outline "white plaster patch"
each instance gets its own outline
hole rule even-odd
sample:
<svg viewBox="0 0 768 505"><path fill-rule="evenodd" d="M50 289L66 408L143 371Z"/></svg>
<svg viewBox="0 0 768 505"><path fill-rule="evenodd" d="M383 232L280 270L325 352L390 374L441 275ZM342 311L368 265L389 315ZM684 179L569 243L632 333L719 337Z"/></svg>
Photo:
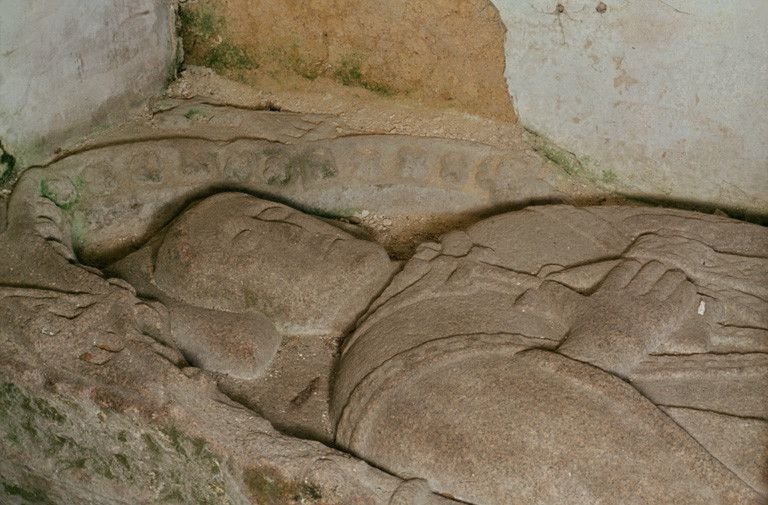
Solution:
<svg viewBox="0 0 768 505"><path fill-rule="evenodd" d="M615 174L619 187L640 194L709 202L768 212L768 8L768 1L754 0L493 0L507 28L506 53L506 79L522 123L586 159L587 168L598 177L605 171Z"/></svg>

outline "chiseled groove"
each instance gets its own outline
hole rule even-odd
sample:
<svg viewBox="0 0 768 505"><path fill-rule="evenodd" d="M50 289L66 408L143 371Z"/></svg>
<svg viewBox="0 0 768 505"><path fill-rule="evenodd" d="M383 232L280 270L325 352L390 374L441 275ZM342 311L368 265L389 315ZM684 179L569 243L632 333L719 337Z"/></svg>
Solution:
<svg viewBox="0 0 768 505"><path fill-rule="evenodd" d="M661 403L656 405L661 408L665 408L684 409L703 413L720 415L722 416L726 416L743 420L763 422L764 423L768 423L768 418L757 416L747 416L735 414L727 412L684 405L668 404L663 404Z"/></svg>
<svg viewBox="0 0 768 505"><path fill-rule="evenodd" d="M547 351L552 351L557 345L559 341L542 337L535 337L517 332L511 332L499 331L497 332L464 332L436 337L419 343L412 347L400 351L390 356L380 363L376 365L362 377L360 378L351 390L343 405L339 411L339 421L343 418L344 414L356 392L372 375L393 361L404 355L426 346L435 342L443 341L460 337L502 336L511 337L522 337L531 341L532 344L536 340L543 344L552 343L553 347L537 347L533 345L525 350L535 349L539 349ZM353 428L353 438L357 428Z"/></svg>
<svg viewBox="0 0 768 505"><path fill-rule="evenodd" d="M203 135L183 134L175 134L169 133L150 136L140 136L128 138L120 138L104 141L99 143L89 144L82 147L64 151L41 165L31 165L25 170L47 168L52 165L70 157L88 152L107 148L140 143L145 143L172 140L196 140L227 145L238 141L249 140L264 142L286 146L290 144L276 140L254 136L240 135L231 137L224 140L216 139L212 139Z"/></svg>
<svg viewBox="0 0 768 505"><path fill-rule="evenodd" d="M745 486L750 489L758 495L762 496L761 492L752 486L737 474L727 465L708 450L686 427L679 423L667 412L662 412L684 432L704 451L713 459L719 463L725 470ZM684 409L706 413L722 415L747 420L761 421L765 423L766 419L734 415L716 411L691 407L660 404L656 404L660 409L669 408Z"/></svg>
<svg viewBox="0 0 768 505"><path fill-rule="evenodd" d="M667 353L648 353L648 356L659 357L687 357L710 356L717 356L721 357L734 355L733 356L768 355L768 351L707 351L705 352L677 353L673 352Z"/></svg>
<svg viewBox="0 0 768 505"><path fill-rule="evenodd" d="M25 289L36 291L50 291L61 294L78 296L85 295L94 296L94 293L87 291L71 291L51 286L43 286L25 283L17 283L19 284L3 282L4 283L0 283L0 288ZM49 297L42 297L36 297L39 298L50 298ZM1 299L6 297L0 297Z"/></svg>

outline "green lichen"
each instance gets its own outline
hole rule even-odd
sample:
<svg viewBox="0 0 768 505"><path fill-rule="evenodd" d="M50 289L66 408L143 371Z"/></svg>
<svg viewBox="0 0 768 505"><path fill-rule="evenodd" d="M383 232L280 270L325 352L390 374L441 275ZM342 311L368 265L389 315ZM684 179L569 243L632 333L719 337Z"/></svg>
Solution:
<svg viewBox="0 0 768 505"><path fill-rule="evenodd" d="M610 170L602 170L600 175L600 179L602 183L607 184L612 184L616 182L618 178L615 172L609 169Z"/></svg>
<svg viewBox="0 0 768 505"><path fill-rule="evenodd" d="M227 505L233 503L226 489L236 489L237 485L202 439L188 436L178 428L170 424L160 428L136 424L125 414L118 414L108 410L99 410L97 422L90 406L87 412L80 407L29 394L14 384L0 382L0 474L3 478L0 494L0 503L15 502L21 499L21 503L71 503L73 490L88 495L90 487L115 490L121 500L151 503L173 502L178 503ZM81 475L89 475L84 489ZM58 495L63 489L69 501ZM62 409L75 413L70 416L62 413Z"/></svg>
<svg viewBox="0 0 768 505"><path fill-rule="evenodd" d="M334 74L337 79L345 86L362 86L363 77L359 60L350 58L343 58Z"/></svg>
<svg viewBox="0 0 768 505"><path fill-rule="evenodd" d="M184 113L184 117L190 120L195 120L207 118L207 114L199 109L195 108L192 108Z"/></svg>
<svg viewBox="0 0 768 505"><path fill-rule="evenodd" d="M602 169L592 160L587 156L580 157L573 153L556 145L537 132L529 128L525 128L527 132L531 137L532 148L541 154L552 163L556 165L568 175L581 178L598 185L605 186L615 186L619 181L616 172L610 169Z"/></svg>
<svg viewBox="0 0 768 505"><path fill-rule="evenodd" d="M214 37L221 28L223 24L222 19L214 12L212 8L205 6L197 8L181 5L179 8L180 33L182 37L191 37L208 39Z"/></svg>
<svg viewBox="0 0 768 505"><path fill-rule="evenodd" d="M71 216L72 245L75 251L81 250L85 242L85 236L87 225L87 219L85 214L80 211L74 211Z"/></svg>
<svg viewBox="0 0 768 505"><path fill-rule="evenodd" d="M40 184L40 195L45 198L51 201L58 207L68 213L75 207L80 200L82 192L85 186L85 181L82 176L78 176L72 183L73 191L61 194L57 191L53 182L47 179L41 179Z"/></svg>
<svg viewBox="0 0 768 505"><path fill-rule="evenodd" d="M4 163L0 162L0 167L2 167L2 171L0 173L0 187L4 186L11 182L14 178L16 174L15 165L7 165Z"/></svg>
<svg viewBox="0 0 768 505"><path fill-rule="evenodd" d="M289 70L309 80L314 80L321 75L321 69L318 65L314 65L307 62L303 55L298 42L294 42L271 48L266 52L267 57L279 67Z"/></svg>
<svg viewBox="0 0 768 505"><path fill-rule="evenodd" d="M246 50L227 39L224 19L216 13L210 5L179 5L179 24L178 31L182 39L184 52L190 63L203 65L211 68L220 73L230 73L258 67Z"/></svg>
<svg viewBox="0 0 768 505"><path fill-rule="evenodd" d="M162 503L184 503L184 497L178 489L173 489L161 495L159 501Z"/></svg>
<svg viewBox="0 0 768 505"><path fill-rule="evenodd" d="M323 217L337 219L341 218L343 219L347 219L355 217L359 215L362 209L354 208L335 208L330 210L320 211Z"/></svg>
<svg viewBox="0 0 768 505"><path fill-rule="evenodd" d="M569 152L552 144L544 144L539 150L546 158L558 166L569 175L576 175L581 172L583 167L576 156Z"/></svg>
<svg viewBox="0 0 768 505"><path fill-rule="evenodd" d="M0 142L0 187L4 186L12 181L16 174L16 158L4 150L2 145Z"/></svg>
<svg viewBox="0 0 768 505"><path fill-rule="evenodd" d="M335 78L342 84L346 86L362 87L370 91L383 96L390 96L395 93L394 89L380 82L370 80L364 76L361 67L362 63L359 57L353 56L349 56L342 59L334 74Z"/></svg>
<svg viewBox="0 0 768 505"><path fill-rule="evenodd" d="M146 447L149 452L155 457L160 456L161 452L161 448L151 435L147 433L143 433L141 436Z"/></svg>
<svg viewBox="0 0 768 505"><path fill-rule="evenodd" d="M182 443L182 435L176 427L171 425L171 426L164 427L161 431L163 433L167 436L171 443L175 451L186 458L187 454L184 446Z"/></svg>
<svg viewBox="0 0 768 505"><path fill-rule="evenodd" d="M25 505L54 505L54 502L50 498L45 490L37 488L24 488L17 485L6 483L2 484L4 490L7 495L14 496L22 499Z"/></svg>
<svg viewBox="0 0 768 505"><path fill-rule="evenodd" d="M315 503L323 498L318 487L312 483L306 482L297 482L285 478L273 468L268 466L256 466L246 470L244 474L244 481L253 498L261 505L280 505L290 503Z"/></svg>
<svg viewBox="0 0 768 505"><path fill-rule="evenodd" d="M66 447L75 445L72 440L67 437L62 436L54 433L48 435L48 445L47 454L52 457L62 451Z"/></svg>
<svg viewBox="0 0 768 505"><path fill-rule="evenodd" d="M30 397L26 395L15 385L11 383L5 383L0 386L0 419L5 420L9 417L13 407L17 407L27 414L27 417L41 416L44 419L58 423L65 421L66 417L47 401L41 398Z"/></svg>
<svg viewBox="0 0 768 505"><path fill-rule="evenodd" d="M204 65L207 66L220 73L230 70L244 70L257 67L244 49L226 40L208 50L203 61Z"/></svg>
<svg viewBox="0 0 768 505"><path fill-rule="evenodd" d="M130 470L131 466L128 458L125 454L119 453L113 455L116 460L127 470Z"/></svg>

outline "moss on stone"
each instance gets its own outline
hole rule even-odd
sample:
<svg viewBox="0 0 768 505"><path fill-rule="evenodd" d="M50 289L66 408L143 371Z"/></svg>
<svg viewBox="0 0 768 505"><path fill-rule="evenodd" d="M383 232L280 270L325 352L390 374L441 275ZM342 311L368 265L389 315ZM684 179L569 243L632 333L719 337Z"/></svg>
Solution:
<svg viewBox="0 0 768 505"><path fill-rule="evenodd" d="M16 158L4 150L1 143L0 145L0 187L1 187L11 182L16 174Z"/></svg>
<svg viewBox="0 0 768 505"><path fill-rule="evenodd" d="M93 405L84 410L77 405L29 394L11 382L0 383L0 457L0 473L7 481L0 490L0 504L10 496L22 499L22 503L46 503L49 498L56 503L64 503L56 490L65 490L67 500L72 500L72 489L87 495L91 489L112 489L123 499L155 503L232 504L226 489L238 487L203 439L188 436L178 428L169 424L162 428L137 423L127 415L102 409L98 414L102 422L87 422L88 416L93 416ZM88 486L84 488L76 475L89 475ZM45 468L50 468L52 472L36 473ZM47 492L39 494L37 487L45 488ZM68 412L76 411L77 415L64 415ZM114 449L117 440L120 444L119 450ZM73 489L72 482L79 482Z"/></svg>
<svg viewBox="0 0 768 505"><path fill-rule="evenodd" d="M71 216L72 244L76 252L81 249L85 241L85 236L87 224L87 220L85 214L80 211L74 211Z"/></svg>
<svg viewBox="0 0 768 505"><path fill-rule="evenodd" d="M247 469L244 473L244 481L252 497L261 505L279 505L291 503L315 503L322 499L322 494L316 485L306 482L298 482L284 478L277 470L269 466L257 466Z"/></svg>
<svg viewBox="0 0 768 505"><path fill-rule="evenodd" d="M600 176L601 182L608 184L612 184L616 182L618 178L616 174L613 170L602 170Z"/></svg>
<svg viewBox="0 0 768 505"><path fill-rule="evenodd" d="M243 70L257 67L244 49L226 40L208 50L203 61L204 65L209 67L220 73L230 70Z"/></svg>
<svg viewBox="0 0 768 505"><path fill-rule="evenodd" d="M321 67L316 64L309 63L304 57L298 43L295 42L271 48L266 51L266 57L273 62L279 67L291 71L308 80L314 80L320 76L322 72Z"/></svg>
<svg viewBox="0 0 768 505"><path fill-rule="evenodd" d="M114 457L120 464L124 466L126 470L130 470L131 466L128 458L125 454L119 453L115 453Z"/></svg>
<svg viewBox="0 0 768 505"><path fill-rule="evenodd" d="M142 433L141 437L148 451L154 456L159 456L162 452L160 447L151 435L147 433Z"/></svg>
<svg viewBox="0 0 768 505"><path fill-rule="evenodd" d="M207 116L204 112L199 109L195 108L191 108L191 109L184 113L184 117L191 120L203 119L207 117Z"/></svg>
<svg viewBox="0 0 768 505"><path fill-rule="evenodd" d="M613 186L619 182L619 178L615 171L610 169L604 169L588 157L580 157L548 140L539 133L532 129L525 127L526 132L530 135L529 139L534 150L556 165L568 175L581 178L598 185L605 186Z"/></svg>
<svg viewBox="0 0 768 505"><path fill-rule="evenodd" d="M8 419L14 407L17 407L29 416L39 416L45 419L59 423L65 421L66 417L47 401L41 398L30 397L24 394L15 384L9 383L5 383L0 386L0 419Z"/></svg>
<svg viewBox="0 0 768 505"><path fill-rule="evenodd" d="M162 433L166 435L170 441L175 451L186 458L187 454L184 446L182 443L182 436L178 429L175 426L171 425L161 429Z"/></svg>
<svg viewBox="0 0 768 505"><path fill-rule="evenodd" d="M571 153L557 146L548 143L542 146L539 150L547 159L557 165L569 175L576 175L581 171L582 167L577 157Z"/></svg>
<svg viewBox="0 0 768 505"><path fill-rule="evenodd" d="M196 9L182 5L179 9L179 19L181 23L182 36L185 34L199 37L210 38L216 35L222 24L221 18L210 7L206 6Z"/></svg>
<svg viewBox="0 0 768 505"><path fill-rule="evenodd" d="M364 76L361 68L362 63L359 57L355 56L347 56L340 61L339 65L334 72L335 78L345 86L350 86L361 87L377 94L384 96L389 96L395 94L395 90L389 86L380 82L370 80Z"/></svg>
<svg viewBox="0 0 768 505"><path fill-rule="evenodd" d="M182 4L179 8L179 33L182 39L184 52L190 63L203 65L211 68L219 73L229 73L259 67L246 50L227 39L224 21L211 6L203 4L189 5Z"/></svg>
<svg viewBox="0 0 768 505"><path fill-rule="evenodd" d="M54 505L54 502L50 498L45 490L38 488L27 488L5 482L2 483L3 489L7 495L20 498L22 499L25 505Z"/></svg>

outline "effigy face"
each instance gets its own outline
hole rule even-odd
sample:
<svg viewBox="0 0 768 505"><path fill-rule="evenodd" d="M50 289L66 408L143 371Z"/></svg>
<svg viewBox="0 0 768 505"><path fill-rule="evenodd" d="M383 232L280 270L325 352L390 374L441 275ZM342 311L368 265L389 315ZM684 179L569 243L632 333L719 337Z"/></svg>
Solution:
<svg viewBox="0 0 768 505"><path fill-rule="evenodd" d="M393 273L394 267L383 248L373 243L358 239L338 228L283 205L259 199L244 193L220 193L192 205L144 247L108 267L107 271L132 283L142 295L160 298L171 312L174 342L204 368L244 378L261 376L273 359L283 336L326 336L345 332Z"/></svg>
<svg viewBox="0 0 768 505"><path fill-rule="evenodd" d="M497 215L422 245L403 264L391 260L381 245L360 238L349 225L336 225L283 205L240 192L222 192L192 203L139 248L100 270L80 265L67 238L68 216L37 193L41 175L30 171L12 194L0 257L9 267L0 271L0 337L8 350L3 367L39 362L42 384L69 381L106 409L184 422L210 437L230 460L215 463L225 470L213 481L187 482L177 496L193 496L224 485L237 488L235 473L251 475L257 460L281 460L303 484L280 488L294 501L317 502L321 489L346 503L495 504L579 503L759 503L768 493L768 233L765 228L717 216L661 208L540 206ZM302 419L299 428L328 429L339 451L273 429L292 416ZM267 384L287 395L279 417L261 404L249 405L247 395ZM145 431L136 440L167 437L166 453L181 447L183 456L206 454L195 441L181 443L178 436ZM321 342L326 351L324 368L296 353L295 342ZM269 472L250 495L263 502L263 483L280 480Z"/></svg>
<svg viewBox="0 0 768 505"><path fill-rule="evenodd" d="M365 307L368 299L391 275L393 268L384 250L371 242L356 239L338 228L283 205L259 199L243 193L222 193L201 201L186 211L165 230L161 240L154 247L153 284L169 297L193 305L227 312L255 312L263 314L274 324L280 333L321 335L346 330ZM123 263L132 261L130 255Z"/></svg>

